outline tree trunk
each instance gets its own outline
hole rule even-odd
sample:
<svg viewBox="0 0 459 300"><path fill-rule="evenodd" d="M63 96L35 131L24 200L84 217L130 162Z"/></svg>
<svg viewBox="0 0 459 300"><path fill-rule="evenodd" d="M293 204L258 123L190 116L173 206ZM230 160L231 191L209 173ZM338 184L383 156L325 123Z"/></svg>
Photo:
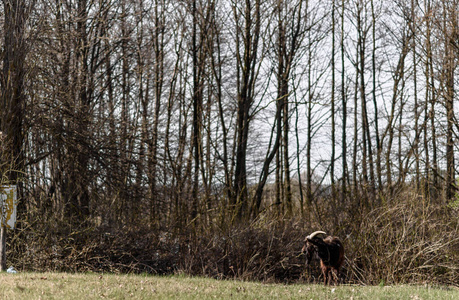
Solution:
<svg viewBox="0 0 459 300"><path fill-rule="evenodd" d="M23 153L24 135L24 130L23 126L24 118L24 107L25 103L24 82L26 74L25 65L25 61L28 48L24 35L25 25L27 18L26 3L23 1L8 0L3 2L4 14L4 36L3 63L3 71L1 75L0 110L0 132L4 139L3 144L5 147L0 153L0 182L12 184L19 184L19 179L23 173L24 167L24 157ZM25 210L24 201L20 201L20 211ZM3 182L5 176L9 182Z"/></svg>
<svg viewBox="0 0 459 300"><path fill-rule="evenodd" d="M236 35L237 83L237 110L236 133L236 162L234 180L235 197L232 201L237 217L240 219L247 217L248 206L247 167L246 168L249 131L251 117L250 112L254 99L254 92L257 73L256 66L258 59L258 52L261 22L261 15L260 0L253 1L247 0L245 2L243 20L244 24L244 28L236 28ZM233 7L234 15L237 20L240 16L239 8ZM243 45L242 54L240 46Z"/></svg>

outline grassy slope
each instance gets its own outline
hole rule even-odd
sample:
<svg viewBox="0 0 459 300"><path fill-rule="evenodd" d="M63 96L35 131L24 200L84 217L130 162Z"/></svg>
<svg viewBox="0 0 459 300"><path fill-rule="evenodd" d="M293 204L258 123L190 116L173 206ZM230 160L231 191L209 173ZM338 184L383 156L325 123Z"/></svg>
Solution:
<svg viewBox="0 0 459 300"><path fill-rule="evenodd" d="M149 299L372 299L459 299L459 288L432 288L417 286L374 287L354 286L324 287L320 285L292 285L268 284L234 281L225 281L202 278L193 278L181 276L165 277L158 277L142 275L82 274L48 273L25 273L13 274L1 273L0 278L0 293L1 299Z"/></svg>

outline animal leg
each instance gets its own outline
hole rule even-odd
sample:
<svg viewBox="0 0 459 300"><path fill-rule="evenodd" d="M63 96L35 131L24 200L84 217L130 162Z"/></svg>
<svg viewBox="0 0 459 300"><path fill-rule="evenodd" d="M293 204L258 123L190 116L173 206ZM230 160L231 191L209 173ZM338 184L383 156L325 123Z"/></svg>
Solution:
<svg viewBox="0 0 459 300"><path fill-rule="evenodd" d="M327 285L328 277L328 269L325 267L322 268L322 272L324 279L324 285Z"/></svg>
<svg viewBox="0 0 459 300"><path fill-rule="evenodd" d="M340 271L337 267L337 269L333 269L333 272L332 272L335 284L335 285L339 285L340 278L339 277Z"/></svg>

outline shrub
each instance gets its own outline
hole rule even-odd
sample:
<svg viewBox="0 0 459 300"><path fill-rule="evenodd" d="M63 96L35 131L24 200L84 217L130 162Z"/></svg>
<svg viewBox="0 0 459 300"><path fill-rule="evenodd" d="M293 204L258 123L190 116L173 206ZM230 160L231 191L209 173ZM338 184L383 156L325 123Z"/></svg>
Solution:
<svg viewBox="0 0 459 300"><path fill-rule="evenodd" d="M335 214L336 204L331 205L327 199L317 199L321 212L311 210L302 218L280 218L266 212L256 220L246 225L200 226L180 230L166 227L157 231L146 227L110 228L85 224L76 227L54 220L37 220L33 222L22 221L8 236L7 256L10 264L19 270L42 271L92 271L97 272L162 274L183 273L217 278L285 282L321 282L318 261L306 269L300 251L305 235L319 229L340 237L344 245L346 259L342 272L345 282L367 284L425 283L446 284L456 284L459 280L458 268L459 254L459 230L457 211L445 205L430 203L421 197L407 192L376 208L369 210L361 209L357 212L340 207L340 214Z"/></svg>

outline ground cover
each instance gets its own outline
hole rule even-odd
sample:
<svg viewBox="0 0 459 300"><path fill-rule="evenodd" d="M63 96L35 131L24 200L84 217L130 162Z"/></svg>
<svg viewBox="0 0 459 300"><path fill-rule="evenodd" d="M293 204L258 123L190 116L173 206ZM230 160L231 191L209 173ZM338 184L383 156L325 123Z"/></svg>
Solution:
<svg viewBox="0 0 459 300"><path fill-rule="evenodd" d="M236 280L218 280L198 277L176 276L124 275L91 273L83 274L55 273L25 273L12 274L4 273L0 274L0 294L2 299L129 299L373 299L459 299L459 288L455 287L419 285L379 286L342 285L337 287L326 287L315 284L295 284L291 285L277 284L269 284L257 282L244 282Z"/></svg>

